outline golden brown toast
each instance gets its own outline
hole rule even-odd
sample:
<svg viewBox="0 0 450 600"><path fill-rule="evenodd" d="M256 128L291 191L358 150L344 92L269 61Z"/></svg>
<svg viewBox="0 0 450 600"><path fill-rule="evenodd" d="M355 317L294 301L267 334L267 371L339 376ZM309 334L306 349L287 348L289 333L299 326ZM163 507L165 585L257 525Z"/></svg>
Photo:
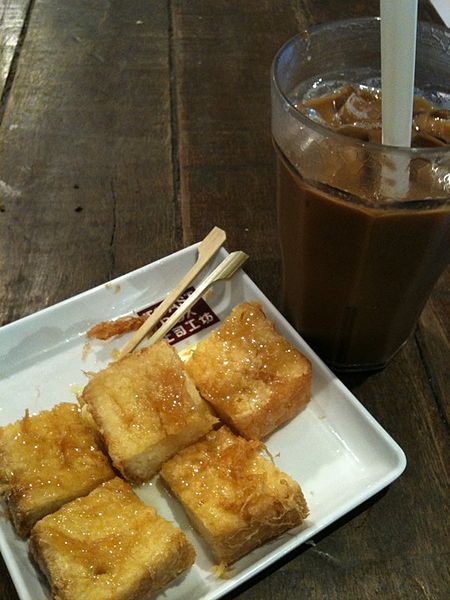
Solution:
<svg viewBox="0 0 450 600"><path fill-rule="evenodd" d="M86 403L95 422L104 439L113 463L126 479L137 483L148 481L159 469L162 463L179 450L193 442L209 431L217 421L185 372L183 364L174 349L167 342L163 341L132 354L113 364L93 376L83 392L82 401Z"/></svg>
<svg viewBox="0 0 450 600"><path fill-rule="evenodd" d="M211 432L195 444L183 450L163 465L161 475L171 490L182 504L195 528L204 537L217 561L226 565L231 563L268 540L302 523L308 514L308 508L299 485L268 460L258 455L262 445L256 441L250 441L234 434L224 425L220 430Z"/></svg>
<svg viewBox="0 0 450 600"><path fill-rule="evenodd" d="M0 429L0 487L5 496L8 509L16 529L21 537L26 537L37 520L56 510L66 502L87 494L101 483L115 476L108 459L100 449L96 432L85 423L81 417L79 408L76 404L62 403L47 411L31 416L26 412L23 419Z"/></svg>
<svg viewBox="0 0 450 600"><path fill-rule="evenodd" d="M75 500L38 522L33 529L30 538L30 548L32 555L49 580L54 598L61 600L136 600L147 597L166 585L178 575L192 565L195 559L195 551L182 531L158 515L154 509L143 504L133 492L129 485L118 477L97 488L86 497Z"/></svg>
<svg viewBox="0 0 450 600"><path fill-rule="evenodd" d="M225 319L221 326L198 344L185 367L205 400L209 402L224 421L242 435L250 439L261 439L298 413L310 401L311 387L311 364L304 356L276 331L272 323L267 318L257 303L242 303L234 308L230 316Z"/></svg>

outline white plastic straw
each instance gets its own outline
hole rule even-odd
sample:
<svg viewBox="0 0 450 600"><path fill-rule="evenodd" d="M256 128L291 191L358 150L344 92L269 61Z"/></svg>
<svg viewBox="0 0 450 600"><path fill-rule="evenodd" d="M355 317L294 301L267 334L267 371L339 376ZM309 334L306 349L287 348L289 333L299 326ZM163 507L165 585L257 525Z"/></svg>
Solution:
<svg viewBox="0 0 450 600"><path fill-rule="evenodd" d="M382 143L391 146L409 147L411 143L411 134L414 86L417 24L417 12L418 0L380 0L381 32L381 78L382 100ZM399 158L394 165L388 166L383 170L384 190L385 194L401 197L407 195L409 177L408 160L406 156L404 161Z"/></svg>
<svg viewBox="0 0 450 600"><path fill-rule="evenodd" d="M380 5L381 24L382 120L382 143L388 145L409 147L411 142L411 130L414 84L417 20L417 8L418 0L381 0Z"/></svg>

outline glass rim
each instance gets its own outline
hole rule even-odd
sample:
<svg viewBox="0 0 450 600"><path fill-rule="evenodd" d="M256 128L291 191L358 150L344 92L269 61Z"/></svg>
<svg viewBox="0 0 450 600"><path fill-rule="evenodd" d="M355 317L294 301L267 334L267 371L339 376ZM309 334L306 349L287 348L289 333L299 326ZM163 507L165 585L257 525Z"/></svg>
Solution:
<svg viewBox="0 0 450 600"><path fill-rule="evenodd" d="M304 31L293 36L282 45L276 53L271 66L271 81L292 114L296 118L305 125L319 133L333 139L360 147L389 154L394 154L398 153L416 158L420 156L426 157L439 156L450 152L450 145L438 147L404 147L379 144L343 134L329 127L311 119L297 109L282 89L279 80L277 67L283 53L299 39L306 35L317 34L322 31L339 28L355 24L365 24L372 25L381 21L379 16L367 17L329 21L311 27ZM429 32L436 31L448 37L450 42L450 32L445 27L424 21L418 21L418 30L428 29Z"/></svg>

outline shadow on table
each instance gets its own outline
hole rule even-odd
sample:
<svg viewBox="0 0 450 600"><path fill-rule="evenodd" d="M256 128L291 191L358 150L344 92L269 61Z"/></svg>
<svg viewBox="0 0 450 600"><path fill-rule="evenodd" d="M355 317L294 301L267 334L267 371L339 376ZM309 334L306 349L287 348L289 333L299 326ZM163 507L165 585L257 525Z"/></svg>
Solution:
<svg viewBox="0 0 450 600"><path fill-rule="evenodd" d="M307 541L284 557L280 559L229 593L223 596L223 600L232 600L236 598L286 565L306 552L311 551L318 546L322 540L332 534L346 524L369 509L379 501L389 490L389 486L379 492L350 512L336 521L330 526L313 536L313 539Z"/></svg>

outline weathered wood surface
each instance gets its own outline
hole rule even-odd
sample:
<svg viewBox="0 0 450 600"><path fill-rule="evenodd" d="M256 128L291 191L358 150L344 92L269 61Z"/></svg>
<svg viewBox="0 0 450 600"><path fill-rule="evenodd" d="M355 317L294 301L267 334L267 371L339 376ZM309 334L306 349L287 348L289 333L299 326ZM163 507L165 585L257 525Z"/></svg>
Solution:
<svg viewBox="0 0 450 600"><path fill-rule="evenodd" d="M80 0L62 4L56 0L37 0L33 8L0 128L0 179L2 202L0 246L1 258L1 320L10 321L159 257L182 245L180 224L173 189L169 37L169 16L166 2L91 2Z"/></svg>
<svg viewBox="0 0 450 600"><path fill-rule="evenodd" d="M31 0L3 0L0 6L0 95L2 98L0 106L0 114L5 104L9 86L6 81L12 82L14 78L15 66L14 61L17 62L22 42L21 37L22 31L24 35L27 27L27 18L31 12L32 3Z"/></svg>
<svg viewBox="0 0 450 600"><path fill-rule="evenodd" d="M332 19L377 14L378 1L240 0L144 0L88 2L84 0L5 1L0 11L0 40L9 40L0 57L2 102L0 129L0 323L7 323L158 258L200 238L216 223L228 232L228 249L242 248L252 256L247 270L272 300L278 303L279 259L276 230L274 170L270 133L269 68L276 49L301 27ZM448 530L449 397L450 275L448 271L441 279L422 316L417 333L384 371L366 378L346 376L345 382L401 445L409 458L406 473L390 488L228 597L250 600L312 599L447 599L450 588ZM0 568L0 598L18 598L3 563ZM428 4L421 2L421 17L437 18Z"/></svg>

